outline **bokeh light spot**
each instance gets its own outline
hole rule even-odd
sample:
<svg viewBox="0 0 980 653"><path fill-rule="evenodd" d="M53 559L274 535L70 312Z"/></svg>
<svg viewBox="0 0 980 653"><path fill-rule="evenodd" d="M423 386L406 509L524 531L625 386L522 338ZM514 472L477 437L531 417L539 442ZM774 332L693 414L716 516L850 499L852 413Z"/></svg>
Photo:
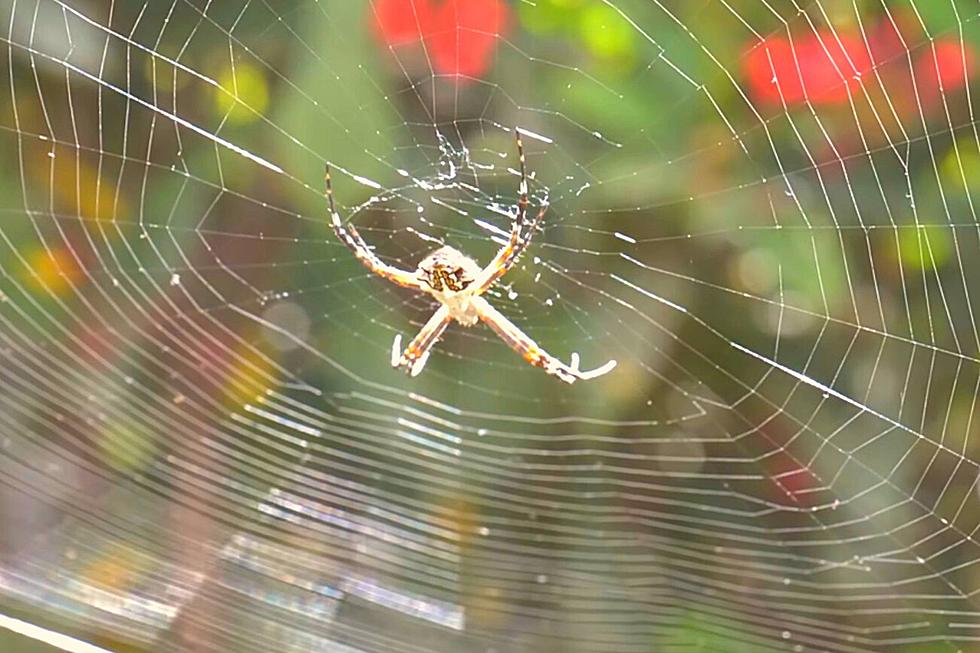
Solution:
<svg viewBox="0 0 980 653"><path fill-rule="evenodd" d="M248 64L237 63L233 68L226 68L218 78L220 87L215 90L214 101L215 111L233 124L248 124L260 119L267 109L269 100L269 89L267 79L260 69Z"/></svg>
<svg viewBox="0 0 980 653"><path fill-rule="evenodd" d="M62 247L50 249L42 247L29 252L26 257L28 265L25 275L30 284L36 288L57 295L62 295L71 289L74 284L78 282L81 277L81 271L70 252Z"/></svg>
<svg viewBox="0 0 980 653"><path fill-rule="evenodd" d="M634 53L633 28L623 17L619 12L604 4L595 4L583 11L580 20L580 29L583 40L592 54L600 58L613 59L630 58Z"/></svg>

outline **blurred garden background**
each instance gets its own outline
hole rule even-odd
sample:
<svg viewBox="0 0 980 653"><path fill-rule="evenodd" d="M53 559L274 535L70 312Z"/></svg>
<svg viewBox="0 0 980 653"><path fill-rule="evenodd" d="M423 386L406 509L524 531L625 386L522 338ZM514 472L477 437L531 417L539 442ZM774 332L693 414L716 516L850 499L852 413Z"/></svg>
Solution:
<svg viewBox="0 0 980 653"><path fill-rule="evenodd" d="M0 650L190 651L460 652L883 651L930 653L980 650L980 414L980 332L975 304L980 298L980 137L976 114L980 5L968 0L0 0L0 512ZM544 348L565 362L577 351L586 370L616 358L611 374L569 386L526 364L486 327L451 326L417 378L390 368L391 342L413 337L433 312L432 300L377 278L336 239L328 223L322 172L331 165L338 208L385 262L408 269L445 243L486 264L505 240L515 212L520 178L513 130L524 133L532 206L550 205L530 250L486 297Z"/></svg>

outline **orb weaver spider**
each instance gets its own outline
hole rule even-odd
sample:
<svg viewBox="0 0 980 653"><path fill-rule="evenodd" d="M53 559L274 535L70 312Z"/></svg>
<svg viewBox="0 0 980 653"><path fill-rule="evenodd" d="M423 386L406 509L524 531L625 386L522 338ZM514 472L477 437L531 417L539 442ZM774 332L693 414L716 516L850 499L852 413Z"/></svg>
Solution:
<svg viewBox="0 0 980 653"><path fill-rule="evenodd" d="M523 146L519 131L515 130L521 177L518 204L509 239L486 267L481 268L476 261L450 246L444 246L426 256L414 272L400 269L385 263L376 256L353 225L342 221L334 203L329 164L326 168L325 185L332 226L339 240L347 246L358 260L374 273L400 286L427 293L441 305L402 353L400 334L395 337L391 352L392 367L403 368L413 377L422 371L433 347L453 320L465 326L473 326L482 320L505 342L529 363L568 383L596 378L609 372L618 364L614 359L591 371L579 370L579 354L572 353L569 365L550 355L482 297L515 263L528 246L535 231L548 208L544 203L529 225L526 220L528 201L528 179Z"/></svg>

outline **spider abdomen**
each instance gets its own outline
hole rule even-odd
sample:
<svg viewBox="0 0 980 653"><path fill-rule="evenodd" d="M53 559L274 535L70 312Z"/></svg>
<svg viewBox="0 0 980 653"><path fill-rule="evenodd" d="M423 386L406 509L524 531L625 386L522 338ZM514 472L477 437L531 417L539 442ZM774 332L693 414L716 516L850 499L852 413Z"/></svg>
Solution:
<svg viewBox="0 0 980 653"><path fill-rule="evenodd" d="M479 322L479 315L472 300L473 295L469 292L464 291L459 293L452 292L444 293L433 293L437 300L448 308L451 317L464 326L473 326Z"/></svg>

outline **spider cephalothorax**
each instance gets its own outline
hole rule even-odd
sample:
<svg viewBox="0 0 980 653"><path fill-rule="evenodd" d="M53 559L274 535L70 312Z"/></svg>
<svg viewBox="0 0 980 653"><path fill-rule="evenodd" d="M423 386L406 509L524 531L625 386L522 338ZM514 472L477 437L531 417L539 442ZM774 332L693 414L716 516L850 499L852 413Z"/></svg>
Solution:
<svg viewBox="0 0 980 653"><path fill-rule="evenodd" d="M579 369L579 355L571 354L571 364L567 365L546 352L481 296L513 266L530 241L547 209L545 203L530 224L526 224L528 197L528 178L520 133L516 131L521 177L518 204L509 239L484 269L477 262L452 247L445 246L431 253L420 262L415 273L400 269L382 262L366 244L355 227L342 221L334 205L329 167L325 176L326 191L331 215L331 224L337 236L363 264L375 273L399 285L428 293L441 305L405 350L401 353L401 335L397 335L393 343L391 360L393 367L404 367L413 377L422 371L432 348L452 321L471 326L482 320L502 339L529 362L568 383L598 377L610 371L617 365L612 359L598 369L584 372Z"/></svg>

